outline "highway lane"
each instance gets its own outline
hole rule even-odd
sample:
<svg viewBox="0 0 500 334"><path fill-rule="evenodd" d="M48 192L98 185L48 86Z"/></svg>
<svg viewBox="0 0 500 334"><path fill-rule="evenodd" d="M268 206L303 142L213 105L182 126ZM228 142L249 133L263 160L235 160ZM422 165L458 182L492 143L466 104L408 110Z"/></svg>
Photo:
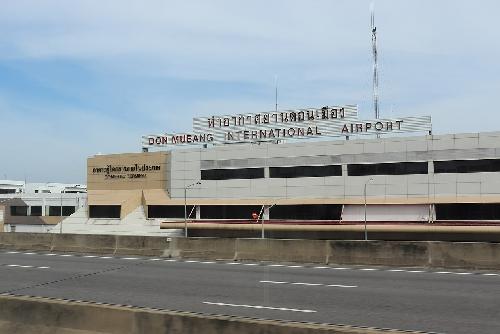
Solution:
<svg viewBox="0 0 500 334"><path fill-rule="evenodd" d="M114 257L108 256L57 254L49 255L42 253L0 251L0 292L141 306L215 314L224 314L277 319L381 327L444 333L500 333L500 274L493 272L483 272L347 266L334 266L260 263L237 263L226 261L193 261L127 256Z"/></svg>

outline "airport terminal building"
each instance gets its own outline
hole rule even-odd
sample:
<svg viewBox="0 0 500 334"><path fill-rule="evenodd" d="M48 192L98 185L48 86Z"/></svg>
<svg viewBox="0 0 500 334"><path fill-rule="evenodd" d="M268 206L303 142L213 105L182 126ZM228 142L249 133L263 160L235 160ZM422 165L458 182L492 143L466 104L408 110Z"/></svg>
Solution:
<svg viewBox="0 0 500 334"><path fill-rule="evenodd" d="M366 202L367 221L382 223L435 223L458 224L464 223L489 224L500 220L500 132L432 135L429 116L365 121L358 120L355 105L259 114L197 118L193 120L194 133L150 135L143 137L143 151L138 153L89 156L87 163L88 206L80 217L93 224L102 223L142 221L145 227L157 228L159 222L184 221L185 214L191 222L239 223L255 221L255 214L266 222L281 224L349 224L363 222Z"/></svg>

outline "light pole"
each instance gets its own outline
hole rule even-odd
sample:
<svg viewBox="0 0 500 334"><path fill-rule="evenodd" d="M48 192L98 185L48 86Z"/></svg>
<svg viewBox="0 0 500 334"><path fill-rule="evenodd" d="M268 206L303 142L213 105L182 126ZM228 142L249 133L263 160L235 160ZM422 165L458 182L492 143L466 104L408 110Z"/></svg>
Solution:
<svg viewBox="0 0 500 334"><path fill-rule="evenodd" d="M258 219L261 218L261 239L264 239L265 237L264 221L263 212L265 209L265 205L263 205L261 212L259 215ZM268 212L272 207L276 205L277 204L272 204L271 206L267 207Z"/></svg>
<svg viewBox="0 0 500 334"><path fill-rule="evenodd" d="M187 223L187 189L195 185L200 185L202 181L198 181L196 182L184 187L184 230L185 238L189 237L188 236Z"/></svg>
<svg viewBox="0 0 500 334"><path fill-rule="evenodd" d="M367 225L367 198L366 200L367 192L367 186L372 180L373 182L373 178L370 178L365 182L364 187L364 240L366 241L368 240Z"/></svg>

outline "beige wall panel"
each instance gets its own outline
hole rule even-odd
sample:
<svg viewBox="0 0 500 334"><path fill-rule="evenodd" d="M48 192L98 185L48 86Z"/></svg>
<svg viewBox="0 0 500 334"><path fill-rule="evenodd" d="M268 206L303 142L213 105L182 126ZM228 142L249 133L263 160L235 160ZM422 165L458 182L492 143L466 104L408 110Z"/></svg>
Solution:
<svg viewBox="0 0 500 334"><path fill-rule="evenodd" d="M150 189L166 188L168 173L167 175L168 163L168 152L153 152L149 153L136 153L105 155L94 156L87 159L87 186L89 191L94 190L105 190ZM115 169L109 170L108 165ZM146 165L146 170L143 169Z"/></svg>

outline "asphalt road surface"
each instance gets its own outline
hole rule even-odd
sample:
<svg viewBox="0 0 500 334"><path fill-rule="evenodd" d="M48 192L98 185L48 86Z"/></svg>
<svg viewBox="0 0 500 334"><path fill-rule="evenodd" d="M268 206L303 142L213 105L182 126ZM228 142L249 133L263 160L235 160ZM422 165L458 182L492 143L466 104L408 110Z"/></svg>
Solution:
<svg viewBox="0 0 500 334"><path fill-rule="evenodd" d="M196 261L128 256L105 256L32 252L18 252L1 250L0 255L0 293L40 296L206 313L244 316L262 318L377 327L440 333L500 333L500 273L483 271L441 270L356 266L335 266L264 263L245 263L225 261Z"/></svg>

